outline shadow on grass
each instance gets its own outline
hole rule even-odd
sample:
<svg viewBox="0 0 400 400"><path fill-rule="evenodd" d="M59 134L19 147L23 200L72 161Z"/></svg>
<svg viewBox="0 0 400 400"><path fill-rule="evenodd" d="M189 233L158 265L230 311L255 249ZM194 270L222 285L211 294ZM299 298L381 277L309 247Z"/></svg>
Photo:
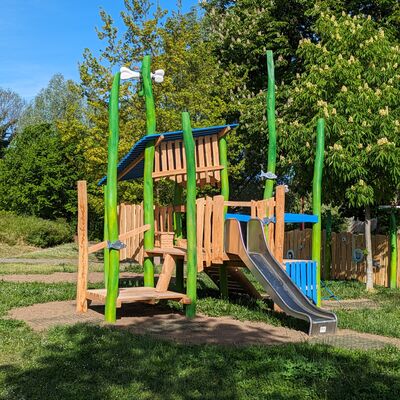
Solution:
<svg viewBox="0 0 400 400"><path fill-rule="evenodd" d="M209 345L201 346L185 346L131 334L127 331L86 325L53 329L34 354L19 366L2 366L0 372L5 389L1 393L1 399L30 399L35 400L64 399L84 400L133 399L275 399L373 399L397 399L400 388L399 366L400 355L398 351L387 349L378 354L350 352L317 345L300 344L271 347L225 347Z"/></svg>
<svg viewBox="0 0 400 400"><path fill-rule="evenodd" d="M269 300L258 300L246 295L239 295L231 294L229 300L221 300L219 291L213 284L202 280L198 280L198 285L197 294L199 301L199 311L211 316L230 316L237 319L244 320L248 320L269 323L275 326L282 326L308 333L308 322L291 317L282 312L277 312L273 310L273 303ZM144 285L143 276L128 278L120 278L120 287L139 287ZM174 303L170 303L170 310L179 311L182 307ZM171 278L170 290L177 291L175 278Z"/></svg>

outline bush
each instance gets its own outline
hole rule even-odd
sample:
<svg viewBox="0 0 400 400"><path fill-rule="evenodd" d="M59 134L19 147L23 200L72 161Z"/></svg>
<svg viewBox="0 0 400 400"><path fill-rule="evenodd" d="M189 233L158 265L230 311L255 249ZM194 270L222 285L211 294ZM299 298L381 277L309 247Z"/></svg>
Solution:
<svg viewBox="0 0 400 400"><path fill-rule="evenodd" d="M40 247L48 247L72 241L73 237L73 230L69 224L67 224L65 220L60 219L55 221L45 220L37 217L29 216L18 216L11 212L1 211L0 214L0 242L6 243L10 245L21 244L27 244Z"/></svg>

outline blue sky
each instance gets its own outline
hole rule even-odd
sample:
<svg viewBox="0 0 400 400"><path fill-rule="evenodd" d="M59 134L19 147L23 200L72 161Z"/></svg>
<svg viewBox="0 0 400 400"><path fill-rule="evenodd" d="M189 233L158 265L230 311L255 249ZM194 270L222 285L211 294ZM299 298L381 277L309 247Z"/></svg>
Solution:
<svg viewBox="0 0 400 400"><path fill-rule="evenodd" d="M12 89L28 100L32 99L41 88L45 87L52 76L56 73L62 73L66 78L78 80L78 63L82 58L83 50L87 47L93 50L100 49L101 43L96 36L95 27L101 25L99 14L100 7L104 9L113 16L116 21L120 24L119 13L123 8L123 0L0 0L0 87ZM176 8L176 0L159 0L160 6L172 10ZM183 11L187 11L199 2L196 0L182 0Z"/></svg>

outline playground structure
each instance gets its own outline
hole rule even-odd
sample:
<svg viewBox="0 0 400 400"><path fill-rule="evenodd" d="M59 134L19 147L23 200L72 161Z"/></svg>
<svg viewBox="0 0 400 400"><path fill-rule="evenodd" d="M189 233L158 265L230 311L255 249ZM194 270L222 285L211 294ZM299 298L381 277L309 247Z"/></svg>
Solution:
<svg viewBox="0 0 400 400"><path fill-rule="evenodd" d="M77 297L77 312L86 312L89 302L96 301L105 304L105 320L113 323L116 319L116 309L124 304L138 301L152 303L162 300L175 300L185 304L187 318L194 317L196 312L197 286L197 273L204 270L219 287L222 297L226 298L233 291L260 298L260 294L243 272L242 268L248 268L280 309L291 315L310 322L309 334L335 333L337 322L336 316L317 307L313 303L320 304L320 278L319 267L321 226L320 221L320 191L322 175L324 120L318 120L317 139L317 151L313 187L313 215L285 213L285 185L276 186L273 198L274 163L270 161L276 144L271 136L266 187L263 200L230 201L227 154L227 134L236 128L237 124L192 129L188 112L182 113L182 131L156 133L154 104L152 92L152 80L162 82L163 71L150 72L150 58L145 56L140 73L124 68L115 75L110 98L110 129L107 176L98 183L105 187L105 222L103 242L89 246L87 231L87 198L85 181L78 182L78 225L79 259ZM147 135L137 142L117 166L118 128L118 103L120 79L133 79L141 80L142 90L138 93L145 98L147 122ZM298 223L313 222L313 260L283 260L285 223ZM143 178L144 193L142 205L117 204L117 181ZM119 261L131 259L144 266L144 287L119 288ZM104 261L105 289L88 289L88 254L104 249ZM167 206L153 205L154 182L160 179L174 180L174 204ZM221 195L196 199L196 190L206 185L220 187ZM274 125L271 111L274 107L274 86L268 81L268 123ZM154 285L154 256L160 256L163 260L162 271ZM269 78L273 77L272 53L268 52ZM175 270L176 291L167 290ZM234 213L238 209L249 209L249 214ZM183 204L184 188L187 200ZM184 270L186 264L186 281Z"/></svg>

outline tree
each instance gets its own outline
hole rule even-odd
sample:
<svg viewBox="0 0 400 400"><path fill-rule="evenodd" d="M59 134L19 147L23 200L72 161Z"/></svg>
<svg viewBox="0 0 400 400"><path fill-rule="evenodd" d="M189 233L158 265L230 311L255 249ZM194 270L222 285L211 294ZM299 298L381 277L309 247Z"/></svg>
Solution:
<svg viewBox="0 0 400 400"><path fill-rule="evenodd" d="M2 209L16 212L20 214L34 215L44 218L54 219L60 217L72 217L76 211L76 181L81 177L75 163L80 161L75 159L71 162L70 153L71 149L63 144L60 134L49 123L28 127L16 135L5 152L4 158L0 162L0 205Z"/></svg>
<svg viewBox="0 0 400 400"><path fill-rule="evenodd" d="M350 15L365 13L371 14L371 18L393 35L400 39L400 6L398 0L326 0L317 3L313 0L282 0L273 2L269 0L209 0L202 2L205 12L205 20L213 47L214 53L232 81L237 83L229 95L228 100L231 106L227 119L231 121L239 118L241 124L233 141L230 141L230 161L234 165L232 169L237 196L257 192L261 194L262 185L257 178L262 164L266 167L266 154L268 135L265 116L265 93L267 81L266 50L274 50L276 83L289 85L296 75L304 70L303 59L296 54L300 39L318 40L315 25L321 10L329 8L338 16L343 11ZM296 185L295 190L299 190L301 195L305 195L311 186L309 181L293 175L285 163L280 163L278 158L277 172L280 179L285 180L289 175ZM280 86L277 91L278 95L284 89ZM280 157L285 157L281 149Z"/></svg>
<svg viewBox="0 0 400 400"><path fill-rule="evenodd" d="M84 117L84 106L82 95L77 85L71 80L67 80L60 74L55 74L50 80L46 88L42 89L21 115L18 125L18 129L21 130L28 126L48 123L56 126L59 121L73 117L78 120L82 121Z"/></svg>
<svg viewBox="0 0 400 400"><path fill-rule="evenodd" d="M19 119L24 108L25 104L24 100L16 93L10 90L0 88L0 138L2 143L1 147L5 147L5 143L9 141L15 132L16 127Z"/></svg>
<svg viewBox="0 0 400 400"><path fill-rule="evenodd" d="M86 158L91 170L92 179L99 179L106 172L106 143L108 135L107 120L108 96L112 79L112 74L122 66L134 67L139 66L144 55L149 53L152 57L152 69L165 69L165 81L161 84L153 87L157 111L157 131L163 131L181 129L180 112L186 109L192 114L194 127L223 123L228 103L224 101L227 90L234 85L224 73L211 52L211 48L201 22L195 10L183 15L179 10L166 17L166 11L158 7L154 14L150 13L151 3L147 0L124 0L125 8L121 13L125 28L120 31L116 28L112 17L103 10L101 14L103 25L98 31L98 37L105 43L99 57L95 57L89 49L85 50L83 62L80 66L81 85L88 104L88 112L87 116L90 126L84 144ZM138 84L125 82L121 87L120 128L120 142L119 151L121 156L131 147L133 143L143 136L145 131L145 117L143 100L137 96ZM122 196L129 199L136 198L140 200L142 186L134 183L122 185Z"/></svg>
<svg viewBox="0 0 400 400"><path fill-rule="evenodd" d="M314 156L313 145L316 119L321 116L327 119L326 164L324 186L325 199L341 205L365 209L367 250L367 288L371 289L373 284L370 233L371 206L393 201L400 184L400 46L394 34L385 30L369 16L356 15L350 16L344 12L338 17L333 13L320 10L314 27L315 39L303 39L296 54L303 64L304 69L287 88L285 105L282 111L283 119L278 119L282 136L281 144L285 149L287 156L282 163L296 171L309 171Z"/></svg>

